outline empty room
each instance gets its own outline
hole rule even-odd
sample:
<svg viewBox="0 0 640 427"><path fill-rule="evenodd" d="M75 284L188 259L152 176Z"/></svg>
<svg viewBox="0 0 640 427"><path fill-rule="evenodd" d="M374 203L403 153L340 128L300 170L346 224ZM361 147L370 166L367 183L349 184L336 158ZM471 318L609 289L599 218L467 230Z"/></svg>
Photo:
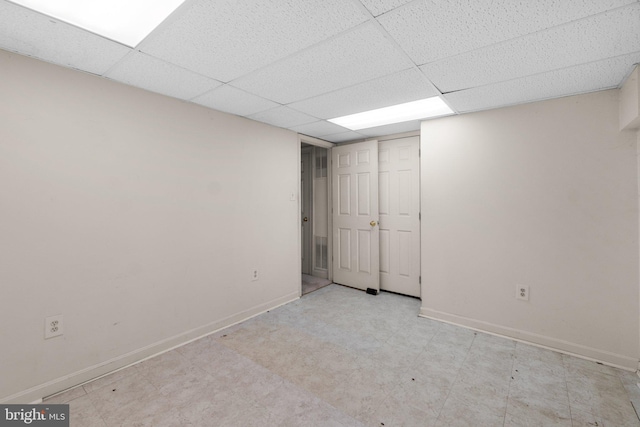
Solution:
<svg viewBox="0 0 640 427"><path fill-rule="evenodd" d="M92 1L0 0L0 425L24 425L129 426L640 426L640 214L640 0L162 0Z"/></svg>

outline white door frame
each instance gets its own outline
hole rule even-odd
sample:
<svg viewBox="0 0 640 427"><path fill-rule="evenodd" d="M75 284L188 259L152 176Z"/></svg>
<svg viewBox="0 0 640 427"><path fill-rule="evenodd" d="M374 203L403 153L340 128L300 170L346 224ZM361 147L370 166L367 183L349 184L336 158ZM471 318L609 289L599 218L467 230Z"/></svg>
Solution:
<svg viewBox="0 0 640 427"><path fill-rule="evenodd" d="M332 209L332 201L330 195L330 189L332 188L331 175L331 162L327 160L328 198L327 204L328 210L327 214L328 218L328 245L327 249L328 253L328 279L333 280L332 234L331 232L333 225L332 217L331 213ZM297 176L300 177L301 173L301 152L303 143L327 149L329 157L331 153L330 149L336 146L336 144L316 138L301 134L298 134L298 141L297 170ZM302 209L302 201L300 196L301 192L301 182L298 178L298 205L297 218L298 240L297 250L298 252L298 271L302 272L302 231L300 225L302 221L301 211ZM300 275L300 285L299 296L302 296L302 279Z"/></svg>
<svg viewBox="0 0 640 427"><path fill-rule="evenodd" d="M297 166L297 176L299 177L301 173L300 167L301 163L301 144L304 143L328 149L330 157L331 149L338 145L326 141L305 135L299 134ZM328 160L327 168L329 194L328 201L328 226L329 230L333 230L332 199L331 195L332 183L331 177L332 175L331 162ZM298 271L302 271L301 250L301 227L298 225L302 222L301 211L301 201L299 195L298 198L298 212L296 225L298 230ZM374 138L364 139L368 140L376 139L380 142L387 140L398 139L413 136L420 136L420 131L413 131L409 132L396 134ZM328 270L329 280L333 280L333 260L332 251L333 245L332 232L328 232ZM300 194L300 180L298 180L298 195ZM300 296L302 286L300 281ZM423 172L420 169L420 174Z"/></svg>

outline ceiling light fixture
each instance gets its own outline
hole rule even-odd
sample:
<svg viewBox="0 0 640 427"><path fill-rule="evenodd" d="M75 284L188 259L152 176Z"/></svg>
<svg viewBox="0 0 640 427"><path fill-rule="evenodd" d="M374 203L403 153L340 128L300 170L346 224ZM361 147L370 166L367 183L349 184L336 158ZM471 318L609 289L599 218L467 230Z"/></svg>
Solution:
<svg viewBox="0 0 640 427"><path fill-rule="evenodd" d="M11 0L12 2L84 29L133 48L139 43L178 7L185 1L183 0L75 0Z"/></svg>
<svg viewBox="0 0 640 427"><path fill-rule="evenodd" d="M421 119L437 117L454 114L456 113L439 97L437 96L416 101L391 106L354 114L331 119L329 121L338 125L352 130L356 130Z"/></svg>

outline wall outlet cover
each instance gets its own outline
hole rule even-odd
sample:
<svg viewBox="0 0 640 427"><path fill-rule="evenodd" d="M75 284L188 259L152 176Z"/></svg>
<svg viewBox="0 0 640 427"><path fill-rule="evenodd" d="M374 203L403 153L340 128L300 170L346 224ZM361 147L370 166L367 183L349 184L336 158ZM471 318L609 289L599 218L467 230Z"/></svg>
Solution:
<svg viewBox="0 0 640 427"><path fill-rule="evenodd" d="M525 285L517 285L516 288L516 298L520 300L528 301L529 299L529 286Z"/></svg>
<svg viewBox="0 0 640 427"><path fill-rule="evenodd" d="M54 337L63 335L64 330L63 327L63 314L52 316L45 318L45 339L53 338Z"/></svg>

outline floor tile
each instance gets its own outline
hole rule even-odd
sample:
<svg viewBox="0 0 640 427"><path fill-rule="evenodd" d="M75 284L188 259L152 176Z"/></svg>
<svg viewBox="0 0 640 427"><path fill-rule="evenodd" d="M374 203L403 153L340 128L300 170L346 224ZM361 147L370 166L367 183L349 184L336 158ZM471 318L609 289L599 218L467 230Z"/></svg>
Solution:
<svg viewBox="0 0 640 427"><path fill-rule="evenodd" d="M365 418L361 413L360 417L369 425L376 426L395 426L418 427L431 426L435 425L437 417L430 413L422 410L408 403L402 394L398 395L391 393L380 405L374 412Z"/></svg>
<svg viewBox="0 0 640 427"><path fill-rule="evenodd" d="M84 427L139 426L319 426L354 427L425 426L640 426L632 401L640 405L640 379L635 374L530 345L417 316L420 300L387 293L373 296L357 290L333 284L309 294L298 300L130 367L53 397L46 402L70 402L71 425Z"/></svg>
<svg viewBox="0 0 640 427"><path fill-rule="evenodd" d="M561 426L572 427L571 413L568 406L551 400L545 400L526 396L522 398L514 398L510 397L508 401L505 422L505 426Z"/></svg>
<svg viewBox="0 0 640 427"><path fill-rule="evenodd" d="M88 395L85 395L67 402L69 404L70 418L70 427L107 427L107 425L97 411L97 409Z"/></svg>
<svg viewBox="0 0 640 427"><path fill-rule="evenodd" d="M590 371L574 370L567 374L567 382L569 399L572 410L594 414L599 417L607 424L618 426L640 426L640 422L628 396L626 389L617 375L610 375L597 370Z"/></svg>
<svg viewBox="0 0 640 427"><path fill-rule="evenodd" d="M595 416L591 414L572 410L571 413L572 427L603 427L604 423L601 418Z"/></svg>
<svg viewBox="0 0 640 427"><path fill-rule="evenodd" d="M450 395L447 400L436 422L436 426L466 427L469 426L496 427L503 426L506 407L506 398L504 402L500 400L495 402L491 405L487 406L488 401L470 396L464 396L460 395L454 396ZM501 408L496 407L501 406Z"/></svg>
<svg viewBox="0 0 640 427"><path fill-rule="evenodd" d="M129 404L113 410L102 416L108 426L129 426L133 427L152 426L170 426L183 425L187 424L186 420L176 411L172 407L172 402L164 396L155 395L147 398L138 400L133 404Z"/></svg>
<svg viewBox="0 0 640 427"><path fill-rule="evenodd" d="M136 374L127 376L88 394L99 415L105 419L114 413L120 411L125 411L128 406L135 406L138 401L146 400L151 396L159 396L160 394L156 387L154 386L140 374Z"/></svg>
<svg viewBox="0 0 640 427"><path fill-rule="evenodd" d="M137 368L133 366L112 373L101 377L86 383L82 386L87 393L89 393L97 390L119 380L135 374L137 373Z"/></svg>
<svg viewBox="0 0 640 427"><path fill-rule="evenodd" d="M544 362L537 360L530 360L525 363L519 360L514 363L512 374L512 380L510 384L510 397L518 399L535 399L556 402L569 408L569 398L566 379L561 366L559 372L556 367L550 366Z"/></svg>
<svg viewBox="0 0 640 427"><path fill-rule="evenodd" d="M322 398L333 406L345 413L353 417L357 417L364 413L371 413L377 408L391 391L379 385L365 375L353 375L346 381L337 385L329 394Z"/></svg>
<svg viewBox="0 0 640 427"><path fill-rule="evenodd" d="M536 360L561 365L564 369L563 356L561 353L548 349L520 342L516 342L515 355L516 360Z"/></svg>
<svg viewBox="0 0 640 427"><path fill-rule="evenodd" d="M231 422L232 420L253 407L254 403L246 400L234 393L227 391L215 391L217 392L204 393L195 397L187 403L177 408L177 415L186 425L201 426L222 426Z"/></svg>
<svg viewBox="0 0 640 427"><path fill-rule="evenodd" d="M618 376L618 369L605 365L601 363L587 360L568 355L562 355L563 361L567 370L568 374L590 372L595 372L602 373L614 376Z"/></svg>
<svg viewBox="0 0 640 427"><path fill-rule="evenodd" d="M395 388L390 395L407 405L417 409L426 414L429 419L435 419L440 413L451 390L453 383L453 379L445 376L439 377L424 377L408 378Z"/></svg>
<svg viewBox="0 0 640 427"><path fill-rule="evenodd" d="M504 416L507 404L508 390L508 385L500 384L487 384L482 377L463 377L459 376L453 385L446 402L443 411L451 401L466 402L470 408L483 409L497 416Z"/></svg>

